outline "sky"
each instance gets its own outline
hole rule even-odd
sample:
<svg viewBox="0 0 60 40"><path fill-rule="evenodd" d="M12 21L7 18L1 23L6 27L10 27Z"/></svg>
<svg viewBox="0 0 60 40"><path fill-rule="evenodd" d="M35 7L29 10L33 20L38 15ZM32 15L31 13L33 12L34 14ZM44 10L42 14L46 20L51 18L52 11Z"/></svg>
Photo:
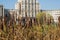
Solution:
<svg viewBox="0 0 60 40"><path fill-rule="evenodd" d="M38 0L40 4L40 9L45 10L51 10L60 9L60 0ZM0 5L3 5L5 7L3 8L10 9L14 9L15 7L15 3L18 1L16 0L0 0Z"/></svg>

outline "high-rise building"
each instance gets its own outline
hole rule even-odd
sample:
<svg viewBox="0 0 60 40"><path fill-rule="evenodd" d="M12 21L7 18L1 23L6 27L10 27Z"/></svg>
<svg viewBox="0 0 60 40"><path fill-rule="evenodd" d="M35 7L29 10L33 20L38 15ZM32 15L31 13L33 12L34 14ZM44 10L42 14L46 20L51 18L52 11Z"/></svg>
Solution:
<svg viewBox="0 0 60 40"><path fill-rule="evenodd" d="M36 15L39 11L39 4L38 0L18 0L18 1L15 6L15 9L17 9L17 14L22 16L23 17L27 17L25 16L30 17L36 17Z"/></svg>

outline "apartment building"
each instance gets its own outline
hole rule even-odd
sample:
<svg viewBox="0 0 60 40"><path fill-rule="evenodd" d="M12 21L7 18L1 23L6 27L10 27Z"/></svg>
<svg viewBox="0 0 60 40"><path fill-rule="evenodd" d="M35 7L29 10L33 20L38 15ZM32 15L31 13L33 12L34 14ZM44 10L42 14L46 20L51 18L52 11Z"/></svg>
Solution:
<svg viewBox="0 0 60 40"><path fill-rule="evenodd" d="M17 10L17 14L20 15L22 16L20 17L27 17L25 16L30 17L36 17L36 13L37 15L39 11L39 4L38 0L18 0L16 4L15 5L15 9Z"/></svg>
<svg viewBox="0 0 60 40"><path fill-rule="evenodd" d="M42 12L46 12L44 13L49 14L53 16L55 22L58 22L58 18L60 15L60 10L42 10Z"/></svg>

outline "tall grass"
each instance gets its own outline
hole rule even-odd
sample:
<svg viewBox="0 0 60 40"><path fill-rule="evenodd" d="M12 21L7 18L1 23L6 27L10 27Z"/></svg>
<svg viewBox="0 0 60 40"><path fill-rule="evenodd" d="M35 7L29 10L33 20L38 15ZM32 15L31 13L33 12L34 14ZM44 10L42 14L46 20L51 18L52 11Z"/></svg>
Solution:
<svg viewBox="0 0 60 40"><path fill-rule="evenodd" d="M56 27L53 25L46 25L38 26L38 25L30 27L22 27L19 25L15 25L14 23L14 26L5 27L7 26L3 27L7 29L5 31L0 29L0 40L60 40L60 29L57 25Z"/></svg>

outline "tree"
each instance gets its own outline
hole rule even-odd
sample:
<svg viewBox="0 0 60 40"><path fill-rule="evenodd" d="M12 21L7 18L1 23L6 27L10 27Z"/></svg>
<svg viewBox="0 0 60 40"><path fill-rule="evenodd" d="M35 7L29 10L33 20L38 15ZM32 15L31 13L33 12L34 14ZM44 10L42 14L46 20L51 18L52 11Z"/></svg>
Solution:
<svg viewBox="0 0 60 40"><path fill-rule="evenodd" d="M36 17L38 21L38 24L42 24L40 25L45 24L50 24L54 22L54 20L52 16L48 13L43 12L39 12Z"/></svg>
<svg viewBox="0 0 60 40"><path fill-rule="evenodd" d="M53 16L48 13L46 15L46 21L48 25L54 23L54 21Z"/></svg>
<svg viewBox="0 0 60 40"><path fill-rule="evenodd" d="M58 18L58 26L60 26L60 15Z"/></svg>
<svg viewBox="0 0 60 40"><path fill-rule="evenodd" d="M60 15L58 18L59 24L60 22Z"/></svg>
<svg viewBox="0 0 60 40"><path fill-rule="evenodd" d="M41 25L45 23L46 21L46 13L40 12L36 15L36 17L39 25L40 23Z"/></svg>

